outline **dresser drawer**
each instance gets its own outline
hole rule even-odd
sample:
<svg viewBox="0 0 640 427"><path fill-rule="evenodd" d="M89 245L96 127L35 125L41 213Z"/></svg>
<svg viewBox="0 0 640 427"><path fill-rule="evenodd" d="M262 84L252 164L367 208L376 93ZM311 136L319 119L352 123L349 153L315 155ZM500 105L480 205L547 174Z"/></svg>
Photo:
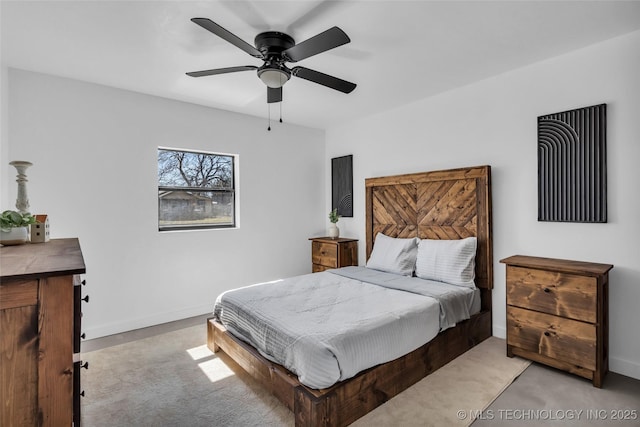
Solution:
<svg viewBox="0 0 640 427"><path fill-rule="evenodd" d="M596 323L597 285L597 278L564 273L519 267L509 266L507 270L507 304L526 308L546 313L592 323Z"/></svg>
<svg viewBox="0 0 640 427"><path fill-rule="evenodd" d="M596 370L596 329L595 325L515 307L507 307L507 344L554 359L579 366L589 370Z"/></svg>
<svg viewBox="0 0 640 427"><path fill-rule="evenodd" d="M316 241L312 241L312 263L330 268L335 268L339 266L337 264L338 260L337 252L339 247L335 244L325 243Z"/></svg>

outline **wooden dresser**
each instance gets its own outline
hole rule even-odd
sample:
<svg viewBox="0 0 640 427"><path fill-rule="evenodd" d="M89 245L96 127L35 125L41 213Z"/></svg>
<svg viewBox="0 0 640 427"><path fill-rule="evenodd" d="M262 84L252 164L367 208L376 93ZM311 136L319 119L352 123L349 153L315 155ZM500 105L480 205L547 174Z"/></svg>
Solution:
<svg viewBox="0 0 640 427"><path fill-rule="evenodd" d="M499 261L506 264L507 334L507 357L519 356L576 374L591 380L595 387L601 387L603 379L608 370L608 273L614 265L516 255Z"/></svg>
<svg viewBox="0 0 640 427"><path fill-rule="evenodd" d="M309 238L312 242L312 272L318 272L334 268L358 265L358 260L357 239L341 238L333 239L329 237L320 237L316 238Z"/></svg>
<svg viewBox="0 0 640 427"><path fill-rule="evenodd" d="M2 333L0 339L0 426L80 426L80 329L81 281L79 275L85 273L85 266L78 239L53 239L45 243L0 247L0 324Z"/></svg>

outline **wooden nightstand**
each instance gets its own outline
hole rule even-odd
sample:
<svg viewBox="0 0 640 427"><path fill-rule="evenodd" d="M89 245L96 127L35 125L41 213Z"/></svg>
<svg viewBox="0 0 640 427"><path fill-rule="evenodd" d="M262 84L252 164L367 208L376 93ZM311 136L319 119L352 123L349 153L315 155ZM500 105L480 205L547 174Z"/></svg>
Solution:
<svg viewBox="0 0 640 427"><path fill-rule="evenodd" d="M338 268L348 266L354 266L358 264L358 260L357 239L341 238L333 239L329 237L319 237L317 238L309 238L312 242L312 272L318 272L333 268Z"/></svg>
<svg viewBox="0 0 640 427"><path fill-rule="evenodd" d="M601 387L603 378L608 371L608 272L614 265L515 255L499 261L506 264L507 336L507 356L512 357L516 355L591 379L595 387Z"/></svg>

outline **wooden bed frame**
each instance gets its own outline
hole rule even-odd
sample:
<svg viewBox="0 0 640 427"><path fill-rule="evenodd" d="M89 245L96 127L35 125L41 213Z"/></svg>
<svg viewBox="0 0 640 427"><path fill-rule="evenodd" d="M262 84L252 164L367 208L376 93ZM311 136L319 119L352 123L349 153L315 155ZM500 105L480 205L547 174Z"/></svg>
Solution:
<svg viewBox="0 0 640 427"><path fill-rule="evenodd" d="M290 409L294 413L296 426L345 426L353 422L490 336L492 332L491 291L493 284L492 236L490 166L466 168L366 179L366 257L370 256L376 232L381 232L392 237L415 237L435 239L457 239L474 236L479 240L476 258L476 285L481 291L481 311L470 319L440 333L433 340L407 355L364 371L352 378L338 383L328 389L314 390L301 384L296 376L283 367L262 357L257 350L228 333L224 327L212 319L208 319L208 347L215 352L222 350Z"/></svg>

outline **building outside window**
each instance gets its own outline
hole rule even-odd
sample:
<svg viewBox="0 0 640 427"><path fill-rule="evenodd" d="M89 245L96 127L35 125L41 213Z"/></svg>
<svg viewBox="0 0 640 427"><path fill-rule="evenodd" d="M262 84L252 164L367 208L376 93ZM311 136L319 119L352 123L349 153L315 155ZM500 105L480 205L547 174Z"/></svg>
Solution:
<svg viewBox="0 0 640 427"><path fill-rule="evenodd" d="M227 228L236 226L236 191L235 187L236 169L236 155L180 150L165 148L158 148L158 223L160 231L211 228Z"/></svg>

